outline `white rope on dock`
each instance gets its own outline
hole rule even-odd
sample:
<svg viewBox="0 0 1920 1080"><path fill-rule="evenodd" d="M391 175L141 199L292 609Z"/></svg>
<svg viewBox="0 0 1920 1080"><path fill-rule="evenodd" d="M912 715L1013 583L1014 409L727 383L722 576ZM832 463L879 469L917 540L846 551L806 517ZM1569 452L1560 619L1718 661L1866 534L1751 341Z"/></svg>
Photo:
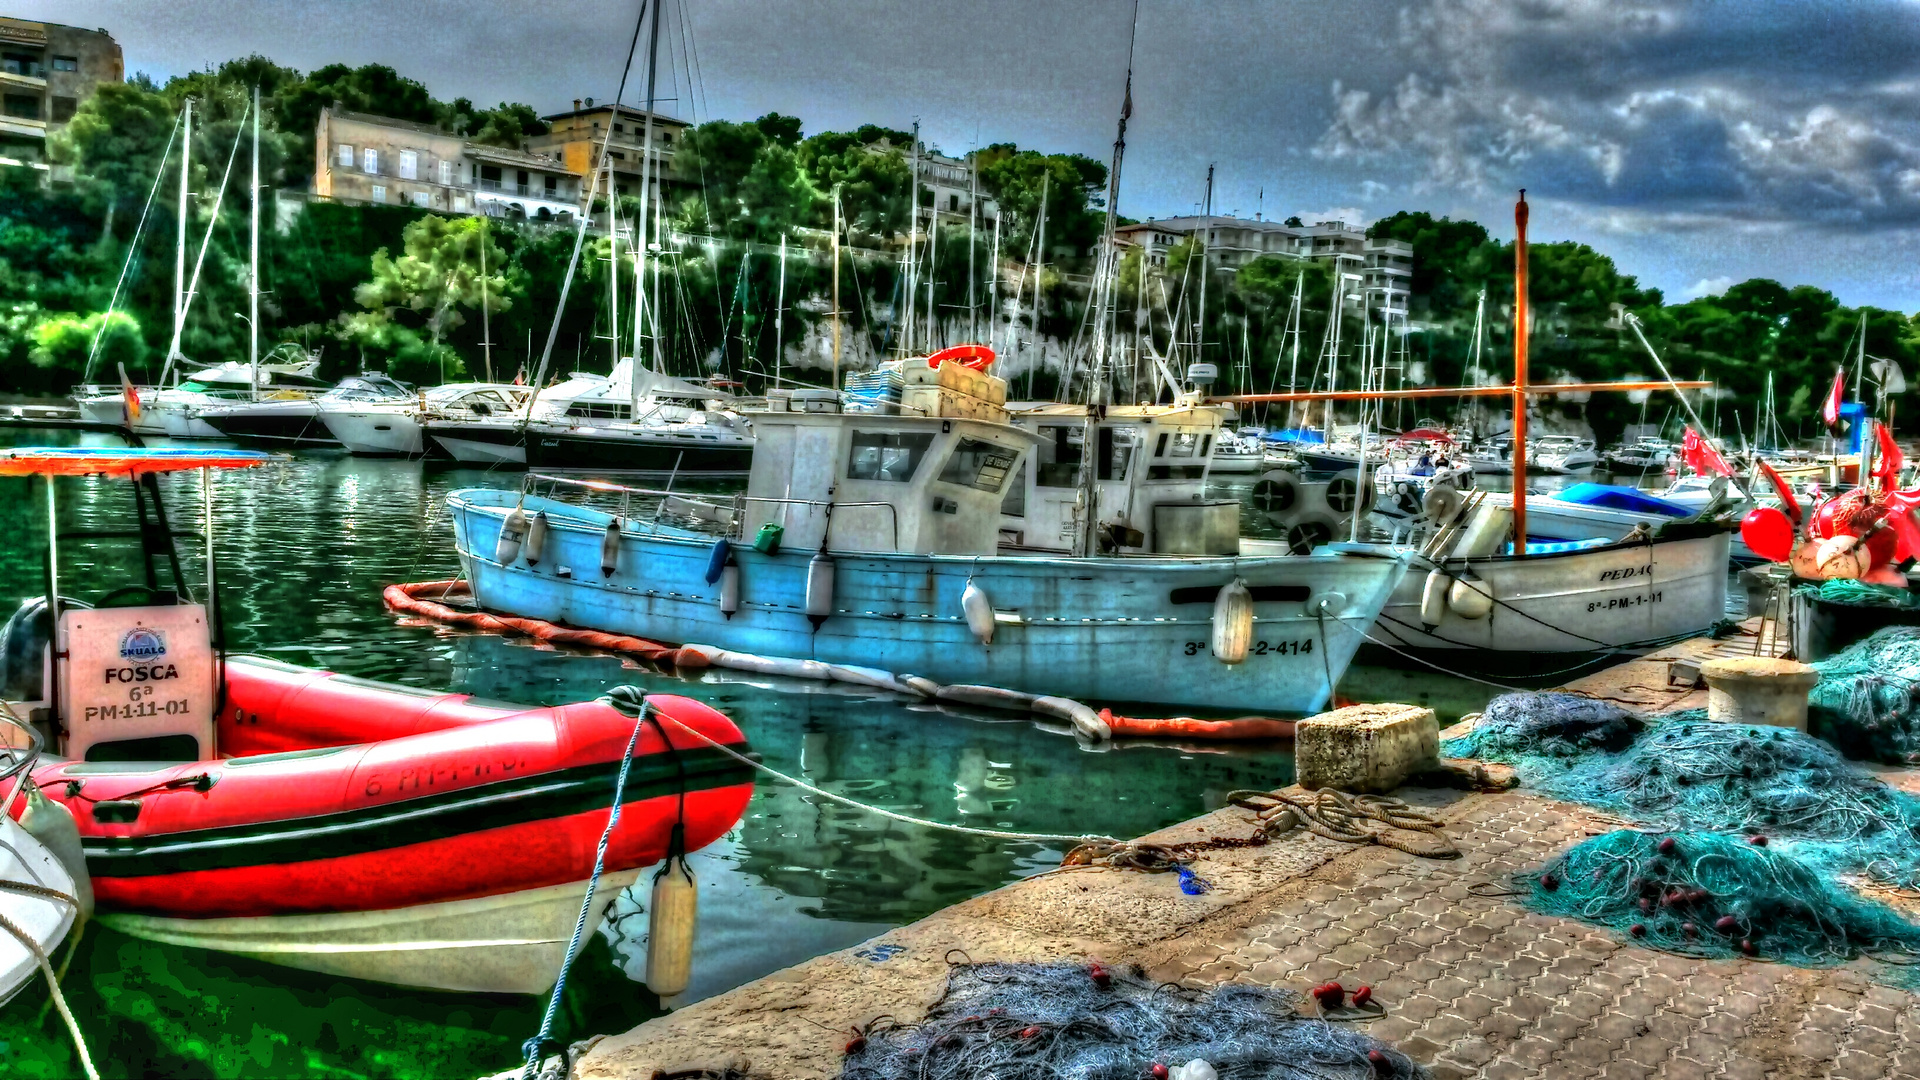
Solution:
<svg viewBox="0 0 1920 1080"><path fill-rule="evenodd" d="M681 722L664 711L656 711L657 717L673 724L711 747L736 760L775 777L804 791L850 807L900 822L937 830L1011 841L1079 844L1092 841L1117 842L1116 838L1100 834L1066 834L1030 833L970 827L920 818L868 804L834 793L782 772L713 740L704 733Z"/></svg>

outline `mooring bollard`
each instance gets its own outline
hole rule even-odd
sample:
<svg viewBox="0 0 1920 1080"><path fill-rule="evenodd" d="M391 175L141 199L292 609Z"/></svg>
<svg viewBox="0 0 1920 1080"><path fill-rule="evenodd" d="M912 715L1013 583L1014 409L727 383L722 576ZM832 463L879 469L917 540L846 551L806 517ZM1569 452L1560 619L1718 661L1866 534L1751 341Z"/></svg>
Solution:
<svg viewBox="0 0 1920 1080"><path fill-rule="evenodd" d="M1807 729L1808 694L1819 681L1818 672L1807 664L1792 660L1762 657L1741 657L1711 660L1701 665L1701 674L1709 688L1708 719L1723 722L1780 726L1803 732Z"/></svg>

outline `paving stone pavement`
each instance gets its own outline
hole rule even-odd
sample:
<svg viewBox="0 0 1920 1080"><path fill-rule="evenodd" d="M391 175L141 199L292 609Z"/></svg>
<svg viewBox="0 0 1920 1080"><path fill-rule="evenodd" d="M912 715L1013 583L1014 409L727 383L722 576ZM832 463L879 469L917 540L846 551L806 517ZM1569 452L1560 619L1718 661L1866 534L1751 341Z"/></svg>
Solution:
<svg viewBox="0 0 1920 1080"><path fill-rule="evenodd" d="M1216 888L1202 897L1183 897L1168 877L1110 870L1055 873L1018 882L882 935L862 947L829 954L579 1049L578 1078L646 1078L663 1071L731 1066L749 1075L790 1080L837 1075L847 1029L884 1013L910 1023L941 997L953 948L981 961L1087 958L1140 963L1155 978L1197 986L1240 981L1302 991L1330 979L1372 986L1388 1015L1363 1027L1428 1067L1437 1079L1706 1077L1746 1080L1920 1078L1920 1015L1915 995L1886 985L1896 971L1864 960L1838 968L1809 970L1750 960L1698 960L1644 949L1601 929L1529 912L1500 891L1511 875L1620 823L1582 808L1519 792L1492 794L1402 790L1399 794L1438 813L1464 854L1458 860L1425 859L1380 846L1356 847L1299 832L1267 846L1211 851L1196 867ZM1163 843L1248 834L1249 813L1228 807L1147 838ZM878 942L898 947L876 962Z"/></svg>
<svg viewBox="0 0 1920 1080"><path fill-rule="evenodd" d="M1920 1021L1915 995L1883 985L1889 971L1869 961L1818 971L1747 960L1705 961L1634 947L1604 929L1528 912L1509 897L1486 895L1511 875L1618 823L1578 807L1510 792L1461 800L1446 829L1464 849L1459 860L1420 859L1384 848L1363 849L1300 895L1271 905L1246 924L1156 966L1153 974L1192 985L1237 981L1304 988L1330 979L1371 986L1390 1012L1366 1028L1429 1067L1437 1080L1605 1077L1847 1078L1920 1077Z"/></svg>

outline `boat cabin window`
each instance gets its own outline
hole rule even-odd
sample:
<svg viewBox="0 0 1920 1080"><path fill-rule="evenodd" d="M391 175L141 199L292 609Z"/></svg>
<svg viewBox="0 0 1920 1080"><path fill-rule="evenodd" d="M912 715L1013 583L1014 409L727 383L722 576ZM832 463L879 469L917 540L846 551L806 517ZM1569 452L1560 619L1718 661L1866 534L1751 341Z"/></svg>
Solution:
<svg viewBox="0 0 1920 1080"><path fill-rule="evenodd" d="M1211 434L1203 435L1194 431L1177 431L1161 434L1156 444L1155 459L1172 459L1177 464L1152 464L1148 471L1148 480L1176 480L1199 479L1204 475L1205 463L1211 444Z"/></svg>
<svg viewBox="0 0 1920 1080"><path fill-rule="evenodd" d="M1082 458L1081 445L1083 437L1082 430L1078 425L1047 425L1039 428L1042 441L1035 451L1036 483L1037 487L1078 487L1078 467Z"/></svg>
<svg viewBox="0 0 1920 1080"><path fill-rule="evenodd" d="M599 401L575 401L568 406L565 416L569 418L590 418L626 420L631 418L631 404Z"/></svg>
<svg viewBox="0 0 1920 1080"><path fill-rule="evenodd" d="M852 434L851 452L848 461L847 478L899 482L910 482L935 436L930 432L873 432L854 430Z"/></svg>
<svg viewBox="0 0 1920 1080"><path fill-rule="evenodd" d="M1018 456L1017 452L988 441L972 438L962 438L939 476L940 481L994 493L1000 493Z"/></svg>

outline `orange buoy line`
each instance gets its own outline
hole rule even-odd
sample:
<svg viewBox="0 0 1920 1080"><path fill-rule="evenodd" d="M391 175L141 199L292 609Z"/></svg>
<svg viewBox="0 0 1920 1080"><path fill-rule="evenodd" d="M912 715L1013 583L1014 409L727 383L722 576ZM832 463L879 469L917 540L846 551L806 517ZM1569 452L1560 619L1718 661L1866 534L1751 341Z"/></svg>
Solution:
<svg viewBox="0 0 1920 1080"><path fill-rule="evenodd" d="M684 669L731 667L804 678L842 679L870 686L904 689L925 697L1017 711L1024 709L1073 722L1076 730L1104 736L1167 738L1226 741L1294 738L1294 721L1262 717L1210 720L1188 717L1140 718L1117 715L1107 709L1096 714L1107 730L1099 731L1091 710L1080 703L985 687L942 687L921 679L810 661L780 661L698 645L671 646L632 636L564 627L544 620L493 614L477 610L456 608L439 601L472 596L469 583L459 579L388 585L382 595L387 606L396 611L483 632L522 634L547 643L622 653ZM1082 714L1084 723L1072 716Z"/></svg>

